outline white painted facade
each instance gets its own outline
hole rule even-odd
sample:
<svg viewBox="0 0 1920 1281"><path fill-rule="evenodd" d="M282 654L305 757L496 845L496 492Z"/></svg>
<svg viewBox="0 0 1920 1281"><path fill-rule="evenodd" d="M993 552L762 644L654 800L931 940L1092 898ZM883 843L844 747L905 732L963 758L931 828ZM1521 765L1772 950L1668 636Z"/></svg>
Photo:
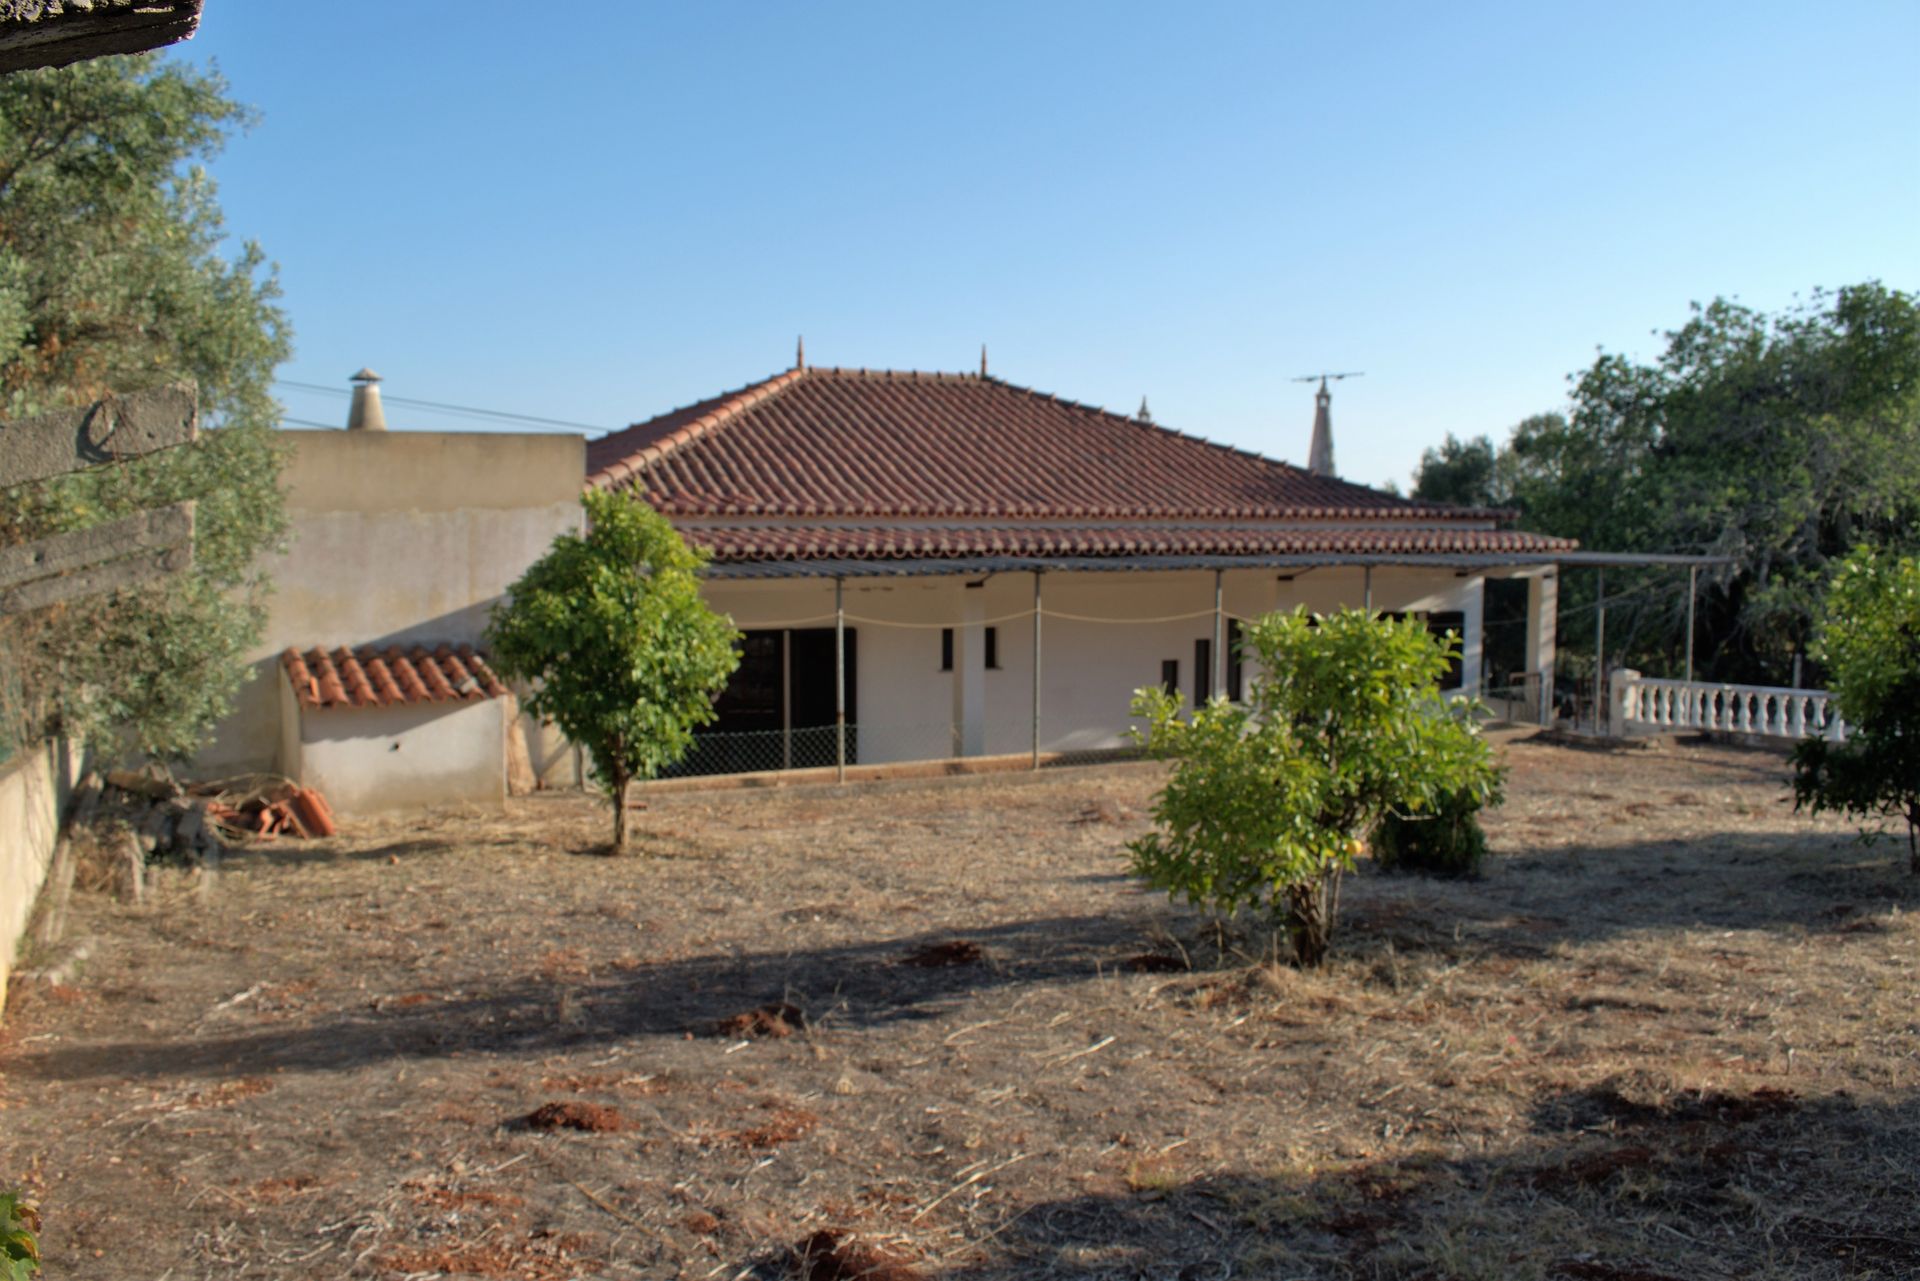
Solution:
<svg viewBox="0 0 1920 1281"><path fill-rule="evenodd" d="M292 754L282 772L319 791L336 813L348 817L398 810L449 806L502 807L507 794L506 736L510 701L500 697L469 702L412 704L378 708L300 708L295 706L283 672L279 681L282 687L284 752Z"/></svg>
<svg viewBox="0 0 1920 1281"><path fill-rule="evenodd" d="M842 585L846 627L857 636L853 705L860 764L1025 752L1033 748L1034 574L1003 571L982 577L848 577ZM1042 614L1039 748L1043 753L1094 750L1125 745L1133 691L1161 683L1164 662L1177 662L1179 688L1190 702L1196 689L1196 641L1214 642L1215 571L1202 569L1043 573L1040 582ZM1370 569L1372 607L1380 612L1463 614L1463 693L1479 692L1484 574L1435 568L1379 566ZM1234 568L1219 573L1222 614L1243 619L1301 606L1320 613L1363 604L1369 571L1355 565L1306 569ZM829 578L715 579L706 586L707 600L743 630L832 627L836 586ZM953 669L942 671L942 628L953 628ZM995 667L984 666L988 627L995 629ZM1213 689L1213 673L1205 673L1202 688Z"/></svg>

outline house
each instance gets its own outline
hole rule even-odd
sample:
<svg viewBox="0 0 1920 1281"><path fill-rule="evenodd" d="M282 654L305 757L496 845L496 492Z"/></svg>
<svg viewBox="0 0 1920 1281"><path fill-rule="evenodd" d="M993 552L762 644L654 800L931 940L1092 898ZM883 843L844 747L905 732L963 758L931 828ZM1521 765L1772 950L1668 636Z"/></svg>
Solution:
<svg viewBox="0 0 1920 1281"><path fill-rule="evenodd" d="M803 355L789 371L587 442L588 483L637 493L712 556L707 596L746 633L742 660L691 768L743 769L1105 749L1124 744L1132 691L1159 682L1196 700L1240 691L1239 622L1277 609L1358 606L1417 616L1461 636L1464 654L1451 686L1470 694L1480 687L1484 584L1491 576L1527 579L1526 672L1552 671L1555 560L1572 542L1500 527L1504 513L1416 502L1336 478L1325 389L1319 400L1312 471L1167 429L1144 414L1132 418L1014 385L981 372L954 374L807 367Z"/></svg>

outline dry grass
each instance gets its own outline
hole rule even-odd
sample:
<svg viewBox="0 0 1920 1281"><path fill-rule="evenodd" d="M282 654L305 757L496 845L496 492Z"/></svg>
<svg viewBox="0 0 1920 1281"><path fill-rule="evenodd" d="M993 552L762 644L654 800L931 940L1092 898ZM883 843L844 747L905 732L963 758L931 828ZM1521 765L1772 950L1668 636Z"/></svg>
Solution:
<svg viewBox="0 0 1920 1281"><path fill-rule="evenodd" d="M142 909L83 900L94 956L71 989L24 988L0 1037L0 1182L25 1181L44 1204L50 1274L108 1278L427 1276L771 1278L883 1259L893 1275L931 1277L1827 1278L1920 1276L1920 1063L1916 1063L1920 893L1892 846L1858 847L1840 826L1793 817L1778 756L1698 746L1609 755L1520 742L1488 877L1465 884L1363 874L1352 887L1333 965L1308 975L1264 963L1268 940L1171 906L1123 876L1120 844L1141 829L1157 772L1144 764L927 785L665 796L646 817L643 859L594 858L605 816L575 797L539 797L495 818L450 816L358 828L331 842L267 847L232 862L210 902L165 887ZM519 1123L543 1105L619 1125L541 1130Z"/></svg>

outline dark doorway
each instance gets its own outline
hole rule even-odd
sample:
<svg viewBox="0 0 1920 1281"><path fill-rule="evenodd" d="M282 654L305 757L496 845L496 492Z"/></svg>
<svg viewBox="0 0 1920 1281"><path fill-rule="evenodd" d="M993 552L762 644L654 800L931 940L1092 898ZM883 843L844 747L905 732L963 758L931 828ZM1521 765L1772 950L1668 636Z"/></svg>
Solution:
<svg viewBox="0 0 1920 1281"><path fill-rule="evenodd" d="M694 748L679 764L662 772L666 777L831 766L838 760L834 676L835 629L746 631L739 648L740 663L715 703L716 719L696 734ZM847 763L857 762L857 631L850 628L844 632L846 664Z"/></svg>

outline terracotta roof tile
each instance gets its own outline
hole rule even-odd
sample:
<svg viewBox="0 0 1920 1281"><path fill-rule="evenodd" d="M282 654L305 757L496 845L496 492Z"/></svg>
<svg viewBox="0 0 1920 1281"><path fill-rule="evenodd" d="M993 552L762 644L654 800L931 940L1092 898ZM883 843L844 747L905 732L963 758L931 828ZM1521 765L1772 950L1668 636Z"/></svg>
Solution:
<svg viewBox="0 0 1920 1281"><path fill-rule="evenodd" d="M1574 541L1519 531L1451 526L1327 529L1269 526L1219 527L1143 522L1119 526L966 525L914 527L887 524L814 526L726 526L685 528L687 541L710 551L716 562L980 557L1100 557L1193 555L1243 556L1336 553L1359 554L1530 554L1573 550Z"/></svg>
<svg viewBox="0 0 1920 1281"><path fill-rule="evenodd" d="M304 707L366 707L483 700L508 693L483 656L468 645L443 645L431 650L423 646L324 650L318 647L306 651L290 648L282 654L282 663L297 699Z"/></svg>
<svg viewBox="0 0 1920 1281"><path fill-rule="evenodd" d="M589 481L600 487L631 488L668 516L782 516L860 518L1104 519L1141 517L1230 520L1329 519L1484 522L1500 513L1419 503L1143 422L975 374L932 374L808 368L794 370L591 441L586 449Z"/></svg>

